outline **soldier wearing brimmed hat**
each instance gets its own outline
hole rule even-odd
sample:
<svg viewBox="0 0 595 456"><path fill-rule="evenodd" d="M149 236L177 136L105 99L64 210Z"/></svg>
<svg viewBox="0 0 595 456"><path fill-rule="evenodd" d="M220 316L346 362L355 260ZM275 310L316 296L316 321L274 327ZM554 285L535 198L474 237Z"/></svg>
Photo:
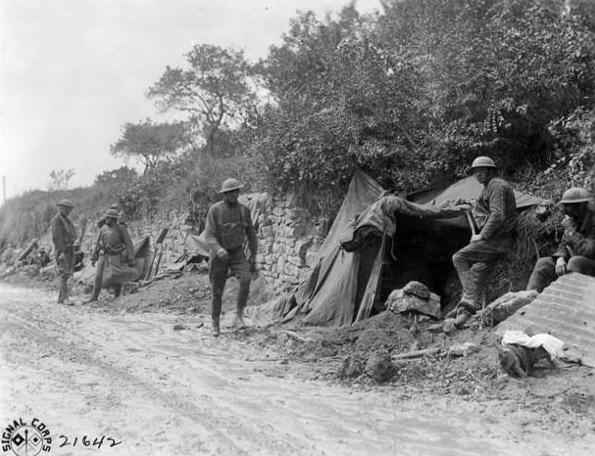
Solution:
<svg viewBox="0 0 595 456"><path fill-rule="evenodd" d="M73 208L72 202L67 199L62 199L57 204L59 211L53 218L51 222L51 226L52 238L56 255L56 263L60 281L59 288L58 303L72 304L69 297L68 282L68 278L72 276L74 265L74 246L77 236L76 229L73 223L68 217Z"/></svg>
<svg viewBox="0 0 595 456"><path fill-rule="evenodd" d="M474 313L481 308L481 297L490 267L502 256L512 251L513 241L517 224L516 201L513 189L508 182L497 176L497 168L493 160L489 157L482 156L476 158L471 165L471 170L476 178L484 187L477 202L475 212L484 214L483 224L479 227L479 231L471 236L470 243L453 255L453 263L458 273L463 289L463 295L456 309L458 315L464 318L468 314Z"/></svg>
<svg viewBox="0 0 595 456"><path fill-rule="evenodd" d="M133 267L135 264L133 243L126 227L118 223L119 214L116 209L110 208L104 214L105 224L101 227L91 258L93 266L97 262L95 279L92 296L87 302L97 301L102 287L104 271L108 263L119 265L123 261L127 262L129 267ZM122 283L113 283L115 298L119 297L122 289Z"/></svg>
<svg viewBox="0 0 595 456"><path fill-rule="evenodd" d="M595 203L592 195L588 190L578 187L574 187L565 191L560 202L565 216L562 222L564 234L557 250L551 257L543 257L538 259L526 289L540 292L558 277L570 272L577 272L595 277Z"/></svg>
<svg viewBox="0 0 595 456"><path fill-rule="evenodd" d="M236 313L233 323L234 328L244 327L243 311L247 303L250 288L251 272L255 271L255 261L257 250L257 239L249 209L238 202L239 191L242 186L236 179L231 178L224 181L219 193L223 195L223 200L211 206L207 215L204 237L210 251L210 279L212 287L212 333L215 337L219 336L220 330L219 322L222 303L222 297L229 269L235 275L239 282ZM250 250L250 256L247 260L244 253L244 245L247 237Z"/></svg>

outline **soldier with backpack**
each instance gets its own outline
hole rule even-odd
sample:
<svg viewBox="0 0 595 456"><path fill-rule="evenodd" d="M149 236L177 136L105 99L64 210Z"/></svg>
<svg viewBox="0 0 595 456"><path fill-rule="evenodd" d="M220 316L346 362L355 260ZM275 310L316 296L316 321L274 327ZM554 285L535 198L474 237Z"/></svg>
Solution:
<svg viewBox="0 0 595 456"><path fill-rule="evenodd" d="M104 215L105 224L101 228L91 258L93 266L97 262L95 279L92 296L88 302L97 301L104 279L104 275L107 268L119 269L124 262L130 267L135 266L134 250L131 238L126 227L118 223L119 214L117 210L113 209L109 209ZM122 283L130 279L121 278L121 281L116 280L113 284L115 298L119 297L122 289Z"/></svg>

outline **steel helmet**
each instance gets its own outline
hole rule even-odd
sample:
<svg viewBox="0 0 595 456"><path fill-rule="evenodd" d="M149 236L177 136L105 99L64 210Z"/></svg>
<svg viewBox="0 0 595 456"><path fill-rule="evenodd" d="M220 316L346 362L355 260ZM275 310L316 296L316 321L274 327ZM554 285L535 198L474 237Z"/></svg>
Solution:
<svg viewBox="0 0 595 456"><path fill-rule="evenodd" d="M593 198L589 191L583 188L579 187L572 187L564 192L560 201L560 204L572 204L585 202L589 202Z"/></svg>
<svg viewBox="0 0 595 456"><path fill-rule="evenodd" d="M475 158L471 165L471 169L483 167L488 168L496 168L496 166L494 162L490 157L484 156L480 156L476 158Z"/></svg>
<svg viewBox="0 0 595 456"><path fill-rule="evenodd" d="M117 220L119 218L119 214L117 210L113 209L109 209L104 213L104 217L107 218L112 218Z"/></svg>
<svg viewBox="0 0 595 456"><path fill-rule="evenodd" d="M237 180L233 178L229 178L224 181L220 190L219 193L224 193L239 189L243 187L238 180Z"/></svg>
<svg viewBox="0 0 595 456"><path fill-rule="evenodd" d="M63 206L73 208L74 206L70 200L66 199L61 199L57 204L57 206Z"/></svg>

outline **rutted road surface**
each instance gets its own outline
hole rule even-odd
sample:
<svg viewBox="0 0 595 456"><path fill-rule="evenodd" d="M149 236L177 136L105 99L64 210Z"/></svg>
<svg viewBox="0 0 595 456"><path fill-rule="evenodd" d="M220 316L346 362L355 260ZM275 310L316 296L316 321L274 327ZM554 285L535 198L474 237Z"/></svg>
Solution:
<svg viewBox="0 0 595 456"><path fill-rule="evenodd" d="M54 296L43 291L0 285L1 383L0 424L3 428L14 419L41 419L52 433L51 454L162 455L531 455L589 454L585 441L572 448L554 435L527 434L504 417L495 418L483 409L455 399L403 397L387 386L370 391L356 391L322 382L300 380L287 371L287 375L278 374L288 367L266 359L266 353L225 334L217 340L209 336L207 327L197 328L200 317L183 321L191 330L173 331L173 324L180 321L178 317L164 314L133 314L111 315L91 311L83 306L67 307L54 304ZM121 444L111 447L106 443L100 448L82 446L81 438L112 437Z"/></svg>

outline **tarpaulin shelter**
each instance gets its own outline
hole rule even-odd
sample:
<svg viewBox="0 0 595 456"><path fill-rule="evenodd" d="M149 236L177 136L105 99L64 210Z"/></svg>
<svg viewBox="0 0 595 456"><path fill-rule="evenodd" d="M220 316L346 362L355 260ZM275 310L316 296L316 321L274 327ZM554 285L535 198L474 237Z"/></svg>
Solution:
<svg viewBox="0 0 595 456"><path fill-rule="evenodd" d="M461 199L478 198L484 186L473 176L462 179L445 188L442 187L417 191L408 195L408 199L419 204L429 204L438 205L443 204L449 201L455 201ZM535 196L530 195L514 190L516 202L517 211L522 211L530 207L551 202ZM464 216L451 219L444 219L437 223L456 226L464 228L468 228L468 224Z"/></svg>
<svg viewBox="0 0 595 456"><path fill-rule="evenodd" d="M469 241L470 230L465 217L446 203L451 200L477 198L483 187L473 178L463 179L452 186L439 190L413 195L414 201L388 195L378 183L361 171L356 171L342 205L327 236L318 253L312 272L295 291L254 310L253 320L256 324L290 319L298 316L303 324L323 326L343 326L368 317L375 303L383 301L391 290L415 279L424 282L435 292L442 295L446 277L455 275L450 256ZM543 201L518 193L517 200L523 208ZM440 284L431 283L432 277L440 277ZM420 246L417 250L411 246ZM425 274L429 277L418 277Z"/></svg>

